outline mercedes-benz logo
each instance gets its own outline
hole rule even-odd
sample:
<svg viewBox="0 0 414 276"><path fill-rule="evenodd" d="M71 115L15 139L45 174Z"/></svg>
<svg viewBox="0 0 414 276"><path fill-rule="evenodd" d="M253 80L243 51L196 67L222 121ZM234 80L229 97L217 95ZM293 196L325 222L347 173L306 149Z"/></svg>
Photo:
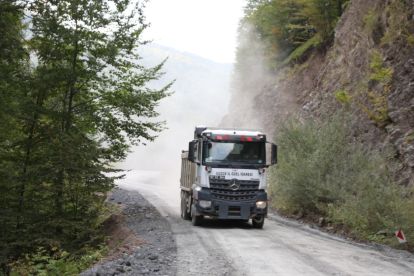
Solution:
<svg viewBox="0 0 414 276"><path fill-rule="evenodd" d="M231 184L230 185L230 189L232 189L234 191L238 190L240 187L241 186L237 183L236 179L233 179Z"/></svg>

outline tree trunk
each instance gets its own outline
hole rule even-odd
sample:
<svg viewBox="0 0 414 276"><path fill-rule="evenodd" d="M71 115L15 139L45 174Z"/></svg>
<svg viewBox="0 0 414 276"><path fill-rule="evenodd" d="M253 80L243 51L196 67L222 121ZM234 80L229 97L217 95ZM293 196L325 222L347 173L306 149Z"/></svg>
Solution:
<svg viewBox="0 0 414 276"><path fill-rule="evenodd" d="M55 201L56 209L56 217L59 218L63 215L63 203L64 199L63 199L65 183L65 164L64 157L65 153L63 149L64 141L69 135L72 125L72 120L73 98L76 92L75 86L77 81L76 70L77 60L79 48L78 41L77 33L78 23L75 19L75 23L74 46L74 50L72 59L70 79L68 81L68 85L63 102L63 113L61 130L62 134L61 137L62 141L61 147L59 151L61 163L61 168L58 173L56 181L56 197ZM57 234L61 234L62 230L60 226L57 226L56 229Z"/></svg>
<svg viewBox="0 0 414 276"><path fill-rule="evenodd" d="M16 229L21 229L21 221L23 214L25 200L25 194L27 186L28 177L27 172L30 165L30 161L33 148L33 140L36 126L38 118L38 113L39 112L35 111L32 116L32 120L28 129L28 135L25 147L25 152L24 161L22 167L21 178L19 190L18 201L18 211L17 216ZM41 107L43 104L43 94L39 93L36 100L36 107Z"/></svg>

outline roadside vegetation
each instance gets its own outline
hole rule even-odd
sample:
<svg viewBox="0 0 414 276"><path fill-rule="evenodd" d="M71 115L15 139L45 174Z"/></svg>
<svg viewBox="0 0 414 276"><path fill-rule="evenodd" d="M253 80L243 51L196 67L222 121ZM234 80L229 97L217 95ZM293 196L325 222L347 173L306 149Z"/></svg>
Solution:
<svg viewBox="0 0 414 276"><path fill-rule="evenodd" d="M141 2L123 1L64 0L60 1L0 1L0 274L12 272L22 275L32 275L35 271L42 275L60 275L77 273L105 253L102 223L107 216L105 203L106 193L113 188L115 178L108 175L115 170L110 165L125 158L129 145L153 140L156 134L163 129L163 123L152 119L158 115L155 108L160 100L168 95L169 85L159 90L148 89L147 83L161 76L162 63L152 68L140 66L137 48L146 43L141 41L141 34L147 26L143 15Z"/></svg>
<svg viewBox="0 0 414 276"><path fill-rule="evenodd" d="M341 112L332 117L324 120L305 120L293 119L289 120L279 127L276 138L279 146L279 165L271 170L270 185L273 207L288 215L306 217L357 239L374 241L397 246L398 243L394 236L394 232L399 229L403 229L409 240L414 239L414 206L413 191L407 188L402 187L394 183L392 152L380 151L375 148L368 147L351 136L350 115Z"/></svg>

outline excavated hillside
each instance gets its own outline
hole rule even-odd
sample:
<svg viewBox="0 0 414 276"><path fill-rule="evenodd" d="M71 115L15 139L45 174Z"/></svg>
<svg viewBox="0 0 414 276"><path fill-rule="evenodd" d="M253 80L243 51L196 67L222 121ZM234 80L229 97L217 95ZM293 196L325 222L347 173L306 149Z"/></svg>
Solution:
<svg viewBox="0 0 414 276"><path fill-rule="evenodd" d="M223 120L223 125L242 127L262 128L268 133L274 133L280 122L293 114L298 114L303 117L309 116L324 119L342 106L355 115L352 124L356 136L369 146L393 148L399 165L397 169L401 184L414 186L414 1L390 0L351 0L337 24L333 44L326 49L311 50L306 55L305 61L287 66L275 72L268 70L261 57L261 49L259 43L254 41L254 34L240 39L240 48L245 47L250 53L236 71L229 114Z"/></svg>

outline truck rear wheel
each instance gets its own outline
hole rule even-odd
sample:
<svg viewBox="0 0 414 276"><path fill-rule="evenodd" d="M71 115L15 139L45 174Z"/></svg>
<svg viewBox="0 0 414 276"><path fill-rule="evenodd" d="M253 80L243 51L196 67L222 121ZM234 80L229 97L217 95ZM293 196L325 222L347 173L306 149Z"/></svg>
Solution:
<svg viewBox="0 0 414 276"><path fill-rule="evenodd" d="M260 229L262 229L264 225L264 220L265 220L264 216L257 216L253 218L252 219L252 224L253 228Z"/></svg>
<svg viewBox="0 0 414 276"><path fill-rule="evenodd" d="M187 193L182 191L181 194L181 217L185 220L189 220L191 219L191 215L190 211L188 207L189 195L188 197Z"/></svg>

